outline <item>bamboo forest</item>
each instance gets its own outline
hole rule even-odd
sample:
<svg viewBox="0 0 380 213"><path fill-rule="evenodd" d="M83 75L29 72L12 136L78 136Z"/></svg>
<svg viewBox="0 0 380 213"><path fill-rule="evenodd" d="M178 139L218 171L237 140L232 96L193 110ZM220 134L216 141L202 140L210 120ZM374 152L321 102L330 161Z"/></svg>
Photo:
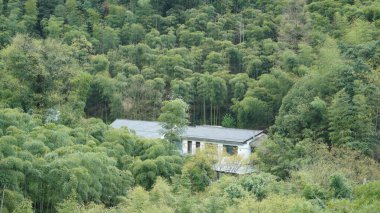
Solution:
<svg viewBox="0 0 380 213"><path fill-rule="evenodd" d="M0 0L0 213L116 213L121 212L144 213L282 213L336 212L341 213L380 213L380 0ZM217 167L232 159L234 168Z"/></svg>

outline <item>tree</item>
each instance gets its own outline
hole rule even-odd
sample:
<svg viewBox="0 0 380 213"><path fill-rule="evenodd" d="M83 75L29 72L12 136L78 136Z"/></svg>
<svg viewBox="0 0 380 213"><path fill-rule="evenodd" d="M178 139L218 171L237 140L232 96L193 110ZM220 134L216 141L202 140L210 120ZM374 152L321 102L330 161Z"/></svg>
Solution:
<svg viewBox="0 0 380 213"><path fill-rule="evenodd" d="M249 97L245 97L241 102L239 102L232 107L233 111L237 114L237 118L238 126L246 128L262 128L268 125L270 121L270 109L267 104L267 103L256 98Z"/></svg>
<svg viewBox="0 0 380 213"><path fill-rule="evenodd" d="M38 13L37 8L37 0L27 0L25 3L25 14L23 17L23 19L27 32L34 32L35 30L35 26L37 22L37 17Z"/></svg>
<svg viewBox="0 0 380 213"><path fill-rule="evenodd" d="M59 38L62 36L63 32L63 28L64 22L63 18L59 17L51 16L47 22L46 20L46 25L44 26L44 30L47 35L52 38Z"/></svg>
<svg viewBox="0 0 380 213"><path fill-rule="evenodd" d="M212 80L211 85L210 104L210 124L214 125L218 125L219 122L220 124L220 109L223 105L227 97L227 88L226 83L224 79L220 77L213 77Z"/></svg>
<svg viewBox="0 0 380 213"><path fill-rule="evenodd" d="M284 12L281 24L279 35L279 40L287 43L294 49L298 49L298 43L306 38L308 26L308 18L305 12L305 0L291 0L287 2L287 6Z"/></svg>
<svg viewBox="0 0 380 213"><path fill-rule="evenodd" d="M68 196L65 200L55 206L56 210L59 213L65 213L74 212L78 210L78 207L77 196L74 191L70 196Z"/></svg>
<svg viewBox="0 0 380 213"><path fill-rule="evenodd" d="M189 30L183 29L185 30L182 30L178 33L179 37L179 41L181 45L187 47L187 48L191 48L193 46L199 46L204 36L204 33L202 32L197 31L195 32L190 32Z"/></svg>
<svg viewBox="0 0 380 213"><path fill-rule="evenodd" d="M278 183L275 176L265 173L260 173L256 174L252 174L241 179L240 182L244 189L245 189L249 192L255 195L258 200L261 200L265 199L274 188L278 187Z"/></svg>
<svg viewBox="0 0 380 213"><path fill-rule="evenodd" d="M222 123L221 123L223 127L232 128L236 126L236 122L234 118L231 114L227 114L223 116Z"/></svg>
<svg viewBox="0 0 380 213"><path fill-rule="evenodd" d="M197 89L198 99L203 105L203 123L206 124L206 115L207 117L206 106L209 102L209 123L212 125L217 125L220 121L220 108L224 103L227 96L227 87L226 83L224 79L220 77L211 75L208 73L200 75L197 84Z"/></svg>
<svg viewBox="0 0 380 213"><path fill-rule="evenodd" d="M20 203L18 204L13 212L14 213L33 213L33 210L32 203L29 199L25 199Z"/></svg>
<svg viewBox="0 0 380 213"><path fill-rule="evenodd" d="M236 75L229 81L230 89L231 94L232 92L232 97L238 100L240 100L244 98L245 92L246 94L248 87L248 83L252 80L250 79L249 79L248 75L244 73L241 73Z"/></svg>
<svg viewBox="0 0 380 213"><path fill-rule="evenodd" d="M329 113L329 123L330 139L333 144L339 146L348 146L355 149L361 150L363 153L372 154L370 150L371 139L371 135L373 135L374 129L373 123L371 116L371 110L370 110L365 97L361 93L354 95L351 99L345 90L341 90L335 95L331 106L328 111Z"/></svg>
<svg viewBox="0 0 380 213"><path fill-rule="evenodd" d="M107 21L108 25L112 27L113 28L121 28L127 20L127 19L129 15L125 7L121 5L111 4L110 3L108 13L105 19Z"/></svg>
<svg viewBox="0 0 380 213"><path fill-rule="evenodd" d="M194 156L193 156L191 161L187 162L184 166L182 172L182 179L188 180L191 183L190 188L192 191L204 191L214 177L214 171L212 167L212 165L208 158L203 154L198 154Z"/></svg>
<svg viewBox="0 0 380 213"><path fill-rule="evenodd" d="M346 179L342 175L338 174L334 174L330 176L330 186L333 192L335 198L350 198L352 193L352 190Z"/></svg>
<svg viewBox="0 0 380 213"><path fill-rule="evenodd" d="M105 53L112 49L116 48L119 45L120 39L118 35L118 30L110 27L98 24L94 26L94 39L96 39L91 41L96 49L97 53Z"/></svg>
<svg viewBox="0 0 380 213"><path fill-rule="evenodd" d="M297 154L302 156L303 152L296 152L299 150L303 150L302 148L296 147L294 145L289 139L281 137L277 135L273 135L273 139L268 139L264 142L263 146L259 147L257 154L260 160L259 169L260 167L261 171L268 172L277 176L284 179L289 178L291 171L297 166L295 163L295 159L297 159Z"/></svg>
<svg viewBox="0 0 380 213"><path fill-rule="evenodd" d="M157 205L164 205L168 206L173 205L173 204L175 201L175 197L173 196L171 187L164 179L160 178L158 178L153 188L150 193L151 200Z"/></svg>
<svg viewBox="0 0 380 213"><path fill-rule="evenodd" d="M352 141L354 132L350 127L355 121L352 115L353 114L350 102L350 99L347 93L343 89L336 94L334 98L331 106L329 110L329 115L330 121L329 126L330 134L330 138L333 144L340 145L346 144Z"/></svg>
<svg viewBox="0 0 380 213"><path fill-rule="evenodd" d="M74 26L80 26L82 22L81 15L82 15L78 10L77 2L74 0L67 0L65 3L66 10L67 16L66 14L66 19L69 25Z"/></svg>
<svg viewBox="0 0 380 213"><path fill-rule="evenodd" d="M224 69L225 58L224 60L222 53L212 52L208 54L206 59L203 65L203 68L205 72L213 73L213 72L225 70Z"/></svg>
<svg viewBox="0 0 380 213"><path fill-rule="evenodd" d="M0 0L0 15L2 15L3 14L3 10L4 4L3 0Z"/></svg>
<svg viewBox="0 0 380 213"><path fill-rule="evenodd" d="M184 80L180 80L176 79L171 81L171 89L173 98L180 99L184 100L186 103L190 103L193 102L194 97L193 86L190 81Z"/></svg>
<svg viewBox="0 0 380 213"><path fill-rule="evenodd" d="M128 25L130 24L125 24L121 30L120 32L120 36L122 44L136 44L143 40L145 36L145 31L144 27L140 24L134 24Z"/></svg>
<svg viewBox="0 0 380 213"><path fill-rule="evenodd" d="M5 92L3 101L8 100L13 102L10 106L22 107L25 111L30 110L45 116L49 108L60 110L62 114L67 114L60 109L66 108L70 109L77 115L83 112L81 108L87 95L88 77L79 66L77 61L70 55L70 47L52 39L48 39L42 42L25 35L18 35L13 39L12 44L2 51L4 65L5 77L10 80L10 84L5 86L4 90L7 91L10 86L18 81L18 85L19 92L15 92L11 97Z"/></svg>
<svg viewBox="0 0 380 213"><path fill-rule="evenodd" d="M106 121L115 119L121 116L123 112L122 98L121 93L117 84L117 80L107 77L108 73L100 72L94 77L91 83L91 89L84 109L87 114L100 117ZM96 59L94 69L103 69L107 68L107 60L101 56L97 57L93 57ZM99 104L93 104L97 102Z"/></svg>
<svg viewBox="0 0 380 213"><path fill-rule="evenodd" d="M91 66L90 70L89 70L91 74L95 74L99 72L105 72L107 73L109 69L109 62L107 58L103 55L93 55L90 59Z"/></svg>
<svg viewBox="0 0 380 213"><path fill-rule="evenodd" d="M169 101L165 101L163 106L161 109L161 113L158 119L158 121L162 122L162 126L164 135L165 138L172 142L174 142L179 139L180 135L184 132L189 122L188 119L188 109L189 107L187 103L186 103L181 99L176 99Z"/></svg>
<svg viewBox="0 0 380 213"><path fill-rule="evenodd" d="M163 55L159 56L157 63L157 67L159 72L165 76L165 80L168 81L172 80L176 78L184 79L186 76L187 78L190 73L191 75L191 70L183 69L185 66L185 61L181 55L177 54L173 55Z"/></svg>
<svg viewBox="0 0 380 213"><path fill-rule="evenodd" d="M151 204L149 200L149 194L145 189L140 186L136 186L128 195L128 197L126 201L125 202L125 210L128 212L132 212L134 211L139 212L141 211L149 205Z"/></svg>

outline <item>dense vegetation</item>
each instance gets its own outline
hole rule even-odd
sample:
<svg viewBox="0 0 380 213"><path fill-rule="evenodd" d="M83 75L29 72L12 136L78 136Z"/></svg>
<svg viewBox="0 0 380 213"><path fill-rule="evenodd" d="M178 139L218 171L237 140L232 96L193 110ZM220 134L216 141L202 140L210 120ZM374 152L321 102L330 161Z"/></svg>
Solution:
<svg viewBox="0 0 380 213"><path fill-rule="evenodd" d="M283 1L261 0L221 0L215 1L181 0L0 0L0 212L106 212L305 212L374 212L380 208L380 39L380 2L376 0L291 0ZM254 174L240 177L225 176L217 181L212 169L213 159L205 153L190 157L179 156L172 143L162 140L149 140L138 138L127 131L110 129L107 125L116 118L151 120L172 120L186 126L187 121L178 119L188 107L190 124L207 124L243 128L268 129L269 138L252 157L252 163L261 171ZM168 130L175 124L167 123Z"/></svg>

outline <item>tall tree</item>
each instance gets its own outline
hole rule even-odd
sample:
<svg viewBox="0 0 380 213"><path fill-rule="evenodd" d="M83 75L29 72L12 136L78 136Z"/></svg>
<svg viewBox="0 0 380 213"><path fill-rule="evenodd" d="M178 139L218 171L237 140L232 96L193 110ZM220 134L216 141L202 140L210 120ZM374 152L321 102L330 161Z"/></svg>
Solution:
<svg viewBox="0 0 380 213"><path fill-rule="evenodd" d="M298 48L298 43L306 39L307 34L308 30L308 17L306 13L305 6L306 5L305 0L289 0L282 16L281 25L279 35L279 40L285 42L290 45L291 48L296 49Z"/></svg>
<svg viewBox="0 0 380 213"><path fill-rule="evenodd" d="M187 103L186 103L181 99L177 99L170 101L166 101L161 109L162 113L160 115L158 119L158 121L162 122L162 126L165 139L166 137L169 141L176 142L179 138L182 133L183 133L189 122L188 119L188 109L189 107Z"/></svg>
<svg viewBox="0 0 380 213"><path fill-rule="evenodd" d="M23 18L24 24L26 28L27 31L25 32L36 32L35 27L37 23L38 10L37 5L37 0L27 0L24 5L25 11Z"/></svg>
<svg viewBox="0 0 380 213"><path fill-rule="evenodd" d="M360 150L364 153L372 155L371 146L371 139L374 134L375 129L372 121L372 113L368 105L365 97L361 94L356 94L351 98L343 89L335 95L330 108L329 107L329 112L330 124L329 122L330 137L332 144L339 146L348 146L352 148Z"/></svg>

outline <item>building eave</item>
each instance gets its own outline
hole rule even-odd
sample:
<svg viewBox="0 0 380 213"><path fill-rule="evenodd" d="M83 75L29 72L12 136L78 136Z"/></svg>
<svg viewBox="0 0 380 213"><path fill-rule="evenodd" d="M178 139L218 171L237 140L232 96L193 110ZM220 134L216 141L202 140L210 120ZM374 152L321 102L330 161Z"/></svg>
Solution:
<svg viewBox="0 0 380 213"><path fill-rule="evenodd" d="M180 137L184 140L195 141L205 141L213 143L216 143L221 144L219 143L234 145L241 145L245 144L250 140L252 140L252 137L244 141L236 141L224 140L209 138L192 137L190 136L184 136Z"/></svg>

